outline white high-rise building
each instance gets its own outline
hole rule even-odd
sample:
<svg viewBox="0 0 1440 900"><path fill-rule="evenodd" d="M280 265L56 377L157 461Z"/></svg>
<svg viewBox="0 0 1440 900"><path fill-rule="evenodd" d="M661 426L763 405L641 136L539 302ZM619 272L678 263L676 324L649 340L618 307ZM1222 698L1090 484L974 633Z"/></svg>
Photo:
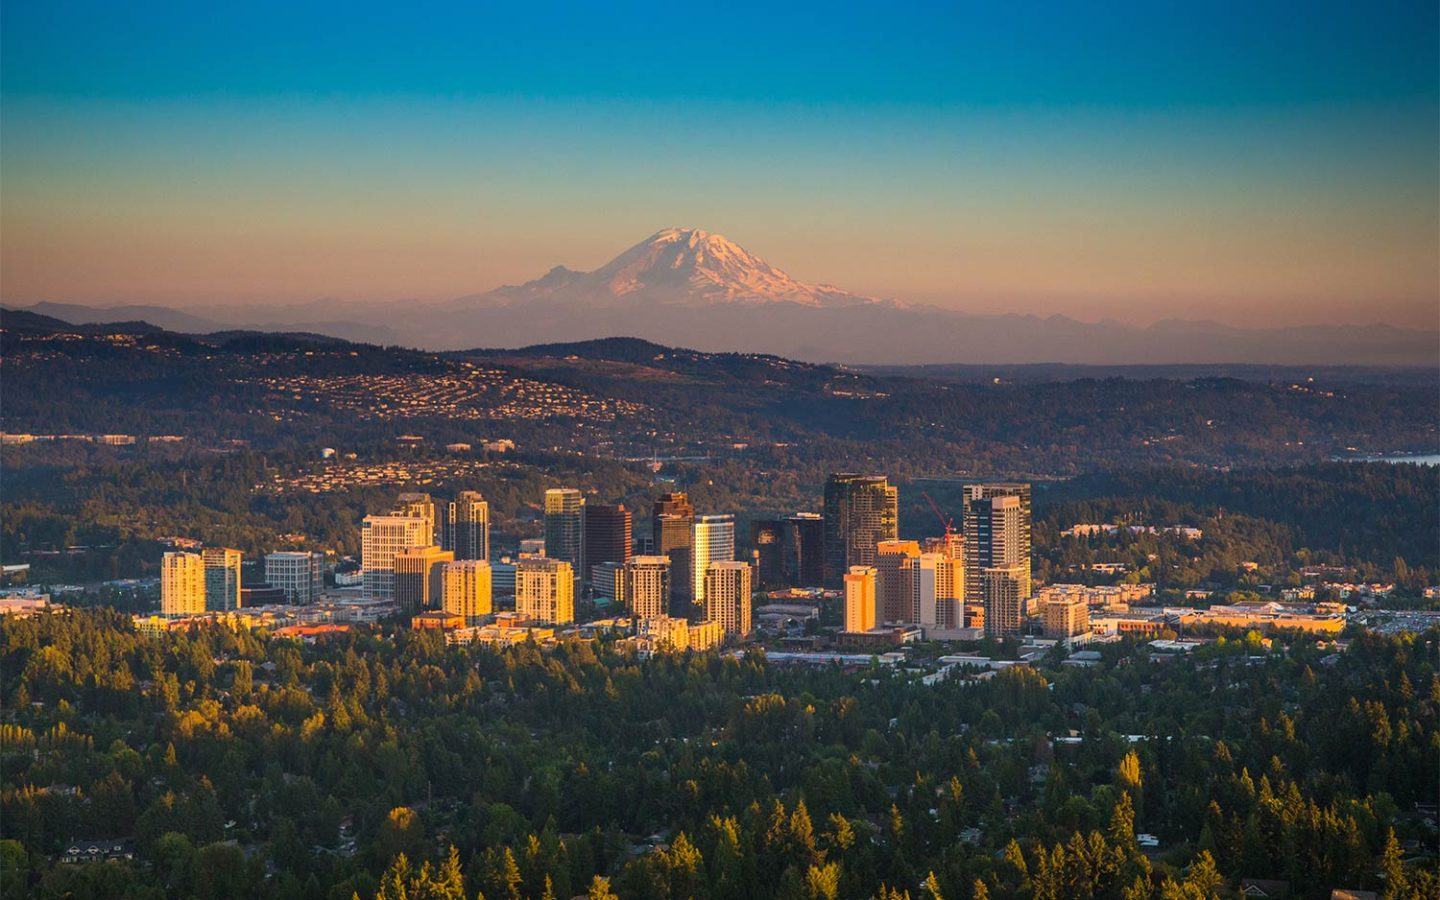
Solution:
<svg viewBox="0 0 1440 900"><path fill-rule="evenodd" d="M323 589L324 554L316 552L292 551L275 551L264 556L265 581L271 586L284 592L289 603L303 605L317 602Z"/></svg>
<svg viewBox="0 0 1440 900"><path fill-rule="evenodd" d="M946 567L945 557L938 553L921 553L906 560L905 565L908 570L907 580L910 593L910 621L926 628L935 628L940 622L939 614L938 593L942 567Z"/></svg>
<svg viewBox="0 0 1440 900"><path fill-rule="evenodd" d="M704 607L706 620L720 623L725 635L735 637L749 636L751 629L753 581L753 570L749 563L731 560L710 562L704 580Z"/></svg>
<svg viewBox="0 0 1440 900"><path fill-rule="evenodd" d="M395 556L401 552L431 545L433 521L417 516L385 515L365 516L362 525L362 551L361 562L364 594L368 599L395 600Z"/></svg>
<svg viewBox="0 0 1440 900"><path fill-rule="evenodd" d="M670 560L667 556L633 556L619 568L619 599L631 616L641 619L653 619L669 615L671 576Z"/></svg>
<svg viewBox="0 0 1440 900"><path fill-rule="evenodd" d="M705 576L712 562L732 562L735 558L735 525L733 515L720 515L705 515L696 517L692 528L691 567L690 579L693 592L692 597L696 605L705 608Z"/></svg>

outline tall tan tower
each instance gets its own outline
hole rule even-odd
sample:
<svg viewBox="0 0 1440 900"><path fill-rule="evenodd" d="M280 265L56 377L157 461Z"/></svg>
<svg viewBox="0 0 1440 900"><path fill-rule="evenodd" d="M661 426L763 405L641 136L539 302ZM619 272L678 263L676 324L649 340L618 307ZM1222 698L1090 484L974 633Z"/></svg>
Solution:
<svg viewBox="0 0 1440 900"><path fill-rule="evenodd" d="M443 563L441 597L443 609L447 614L463 616L467 625L475 625L493 612L492 583L492 570L488 561L479 559L467 559Z"/></svg>
<svg viewBox="0 0 1440 900"><path fill-rule="evenodd" d="M983 571L988 568L1023 568L1020 585L1022 599L1031 595L1031 486L1026 483L989 483L964 486L966 500L964 516L967 578L967 594L979 598L982 594Z"/></svg>
<svg viewBox="0 0 1440 900"><path fill-rule="evenodd" d="M490 556L490 516L488 503L477 491L462 491L447 505L441 529L440 547L454 553L456 560L488 560Z"/></svg>
<svg viewBox="0 0 1440 900"><path fill-rule="evenodd" d="M206 609L205 572L204 560L200 554L184 552L167 552L162 556L161 569L161 614L168 617L178 617L203 613Z"/></svg>
<svg viewBox="0 0 1440 900"><path fill-rule="evenodd" d="M443 565L454 561L453 553L431 545L407 549L396 554L394 561L395 599L405 614L411 614L440 607L443 588Z"/></svg>
<svg viewBox="0 0 1440 900"><path fill-rule="evenodd" d="M395 558L397 554L411 549L430 545L430 526L423 517L387 515L383 516L365 516L362 525L362 546L361 565L365 597L370 599L391 600L395 599Z"/></svg>
<svg viewBox="0 0 1440 900"><path fill-rule="evenodd" d="M912 595L910 561L922 553L917 541L887 540L878 543L875 549L872 562L876 573L876 587L877 613L882 622L912 622Z"/></svg>
<svg viewBox="0 0 1440 900"><path fill-rule="evenodd" d="M515 610L521 618L549 624L564 624L574 621L574 571L569 562L545 557L531 557L517 560L515 572Z"/></svg>
<svg viewBox="0 0 1440 900"><path fill-rule="evenodd" d="M725 635L731 637L746 637L751 631L753 580L753 570L749 563L738 561L712 561L706 569L704 595L705 619L720 623Z"/></svg>
<svg viewBox="0 0 1440 900"><path fill-rule="evenodd" d="M242 553L235 549L215 547L203 549L202 554L205 571L205 608L210 611L232 611L241 608L241 577Z"/></svg>
<svg viewBox="0 0 1440 900"><path fill-rule="evenodd" d="M620 600L631 616L640 619L654 619L668 615L672 577L671 561L663 555L632 556L620 569Z"/></svg>

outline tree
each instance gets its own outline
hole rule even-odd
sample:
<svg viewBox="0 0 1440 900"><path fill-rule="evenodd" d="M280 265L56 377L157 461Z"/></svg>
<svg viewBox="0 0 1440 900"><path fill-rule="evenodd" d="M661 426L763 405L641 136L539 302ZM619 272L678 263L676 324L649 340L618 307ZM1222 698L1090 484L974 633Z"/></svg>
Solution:
<svg viewBox="0 0 1440 900"><path fill-rule="evenodd" d="M597 874L593 877L587 892L587 900L619 900L618 896L612 892L609 878Z"/></svg>
<svg viewBox="0 0 1440 900"><path fill-rule="evenodd" d="M1409 884L1402 858L1401 849L1393 828L1388 828L1381 856L1381 873L1385 883L1383 894L1384 900L1396 900L1409 895Z"/></svg>

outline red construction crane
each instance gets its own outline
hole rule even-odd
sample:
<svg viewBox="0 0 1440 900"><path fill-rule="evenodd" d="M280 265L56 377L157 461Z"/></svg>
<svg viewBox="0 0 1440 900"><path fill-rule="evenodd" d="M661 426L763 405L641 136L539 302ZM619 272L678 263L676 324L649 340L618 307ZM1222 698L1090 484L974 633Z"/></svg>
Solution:
<svg viewBox="0 0 1440 900"><path fill-rule="evenodd" d="M954 531L953 522L953 518L946 518L943 514L938 506L928 493L922 490L921 493L944 528L945 537L948 543L949 539Z"/></svg>

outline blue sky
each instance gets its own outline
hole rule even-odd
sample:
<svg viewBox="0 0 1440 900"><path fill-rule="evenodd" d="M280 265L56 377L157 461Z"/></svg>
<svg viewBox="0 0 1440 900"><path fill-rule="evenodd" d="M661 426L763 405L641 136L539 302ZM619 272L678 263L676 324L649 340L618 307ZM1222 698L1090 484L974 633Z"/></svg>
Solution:
<svg viewBox="0 0 1440 900"><path fill-rule="evenodd" d="M0 14L5 300L203 303L453 296L535 276L556 263L591 268L660 227L684 223L722 232L800 277L950 307L1146 319L1177 315L1250 323L1381 320L1435 324L1439 129L1435 3L837 4L780 8L742 4L279 4L9 3Z"/></svg>

